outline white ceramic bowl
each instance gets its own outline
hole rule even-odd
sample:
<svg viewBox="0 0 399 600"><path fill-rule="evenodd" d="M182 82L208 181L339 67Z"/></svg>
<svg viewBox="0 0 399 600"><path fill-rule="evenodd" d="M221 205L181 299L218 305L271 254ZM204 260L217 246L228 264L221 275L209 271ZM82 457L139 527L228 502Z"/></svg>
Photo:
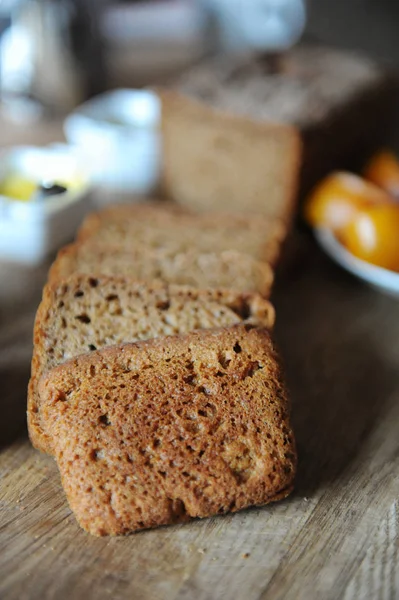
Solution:
<svg viewBox="0 0 399 600"><path fill-rule="evenodd" d="M337 263L345 269L366 282L375 288L399 298L399 273L394 272L371 264L361 260L352 255L336 238L329 229L319 227L314 229L314 233L317 240L320 245L329 256Z"/></svg>
<svg viewBox="0 0 399 600"><path fill-rule="evenodd" d="M0 180L11 172L36 181L78 181L77 185L60 195L51 196L37 202L13 200L5 196L0 196L0 260L13 261L30 265L38 264L49 254L70 240L84 217L90 210L92 205L91 200L89 179L81 167L78 159L65 144L43 148L35 147L16 147L2 152L0 164Z"/></svg>
<svg viewBox="0 0 399 600"><path fill-rule="evenodd" d="M119 191L140 194L150 194L158 183L160 171L160 139L159 128L161 108L159 98L152 91L120 89L97 96L76 109L64 122L64 129L67 140L74 148L88 172L94 184Z"/></svg>

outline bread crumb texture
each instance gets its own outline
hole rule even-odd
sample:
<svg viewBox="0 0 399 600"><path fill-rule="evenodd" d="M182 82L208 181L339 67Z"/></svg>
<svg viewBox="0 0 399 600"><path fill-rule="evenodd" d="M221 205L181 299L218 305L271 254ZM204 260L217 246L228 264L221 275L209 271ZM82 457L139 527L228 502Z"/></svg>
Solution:
<svg viewBox="0 0 399 600"><path fill-rule="evenodd" d="M60 251L50 270L49 277L50 282L62 280L75 273L98 274L113 276L126 276L143 281L163 280L173 284L188 285L202 289L215 288L219 289L228 288L243 291L257 291L266 297L270 295L273 279L273 271L268 263L258 260L249 255L231 250L220 252L198 252L196 248L179 252L171 252L163 248L149 248L144 251L142 246L134 246L129 250L93 243L89 241L71 244Z"/></svg>
<svg viewBox="0 0 399 600"><path fill-rule="evenodd" d="M80 525L94 535L120 535L141 529L240 510L251 505L261 505L286 496L292 488L296 464L295 445L289 419L289 407L282 381L277 357L267 329L242 324L224 328L194 332L187 335L145 341L108 348L75 358L53 369L42 377L39 384L43 428L53 437L53 448L69 503Z"/></svg>
<svg viewBox="0 0 399 600"><path fill-rule="evenodd" d="M274 310L271 304L259 295L226 290L200 290L185 286L177 286L159 282L150 283L138 282L128 278L116 278L103 276L75 275L64 281L45 286L42 302L37 313L34 332L34 349L32 361L32 371L28 394L28 423L31 440L34 446L50 453L50 440L42 431L40 416L40 399L37 393L37 383L44 372L76 356L113 345L165 336L187 333L193 330L233 325L243 321L272 328L274 320Z"/></svg>

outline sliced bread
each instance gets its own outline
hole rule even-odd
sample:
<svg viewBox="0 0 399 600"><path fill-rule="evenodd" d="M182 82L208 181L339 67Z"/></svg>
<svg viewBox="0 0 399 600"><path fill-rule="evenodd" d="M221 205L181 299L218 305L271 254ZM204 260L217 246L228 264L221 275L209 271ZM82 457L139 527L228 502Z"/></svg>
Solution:
<svg viewBox="0 0 399 600"><path fill-rule="evenodd" d="M261 122L245 117L221 111L171 90L158 90L162 102L163 185L164 191L169 198L187 208L201 211L225 210L260 213L274 219L280 219L289 224L293 218L301 158L301 147L300 136L294 127L270 122Z"/></svg>
<svg viewBox="0 0 399 600"><path fill-rule="evenodd" d="M78 241L89 241L93 244L120 248L129 251L133 249L163 249L170 254L192 251L194 249L199 253L219 253L230 250L249 255L258 260L274 264L278 257L281 245L286 235L287 227L281 221L271 219L264 215L252 214L212 213L196 214L186 210L178 209L173 203L160 202L144 205L114 205L89 215L82 224L78 234Z"/></svg>
<svg viewBox="0 0 399 600"><path fill-rule="evenodd" d="M34 330L34 346L28 396L28 424L30 437L33 445L42 451L51 452L51 440L42 432L40 401L37 391L37 383L41 376L51 368L75 356L108 346L128 342L189 332L198 329L227 326L245 321L271 327L274 321L274 310L270 303L257 294L215 290L200 290L188 287L176 286L156 282L152 284L138 282L127 278L93 277L83 274L73 276L68 279L45 287L42 301L37 312Z"/></svg>
<svg viewBox="0 0 399 600"><path fill-rule="evenodd" d="M81 527L95 535L119 535L145 528L185 521L193 517L206 517L242 509L251 505L261 505L287 496L292 488L296 465L296 451L289 419L289 409L276 354L267 331L243 325L109 348L73 359L47 373L40 381L41 407L43 426L54 441L53 448L68 501Z"/></svg>
<svg viewBox="0 0 399 600"><path fill-rule="evenodd" d="M188 285L202 289L213 288L233 288L239 291L257 291L267 298L270 294L273 278L272 268L267 263L259 261L248 255L233 251L227 251L219 253L198 253L195 249L173 255L162 249L150 249L144 252L141 247L134 247L129 251L112 247L81 242L67 246L60 251L50 270L49 281L53 282L67 277L75 273L98 274L118 276L127 276L144 281L161 280L172 284Z"/></svg>

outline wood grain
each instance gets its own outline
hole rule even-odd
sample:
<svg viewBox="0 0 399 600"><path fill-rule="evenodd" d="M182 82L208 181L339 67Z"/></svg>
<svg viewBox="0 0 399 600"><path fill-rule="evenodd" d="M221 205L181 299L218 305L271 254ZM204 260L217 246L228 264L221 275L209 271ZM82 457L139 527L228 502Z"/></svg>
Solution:
<svg viewBox="0 0 399 600"><path fill-rule="evenodd" d="M293 402L293 413L300 458L296 489L289 499L269 507L248 510L237 514L149 531L118 539L90 537L78 528L64 499L54 461L32 449L27 439L25 420L26 384L28 379L33 318L45 272L43 268L29 283L13 317L0 321L0 382L1 386L0 467L0 597L9 600L83 599L197 600L261 600L329 598L388 600L399 596L398 549L399 449L399 302L367 288L331 264L305 235L298 235L301 260L291 266L277 282L275 301L277 309L277 337L284 359Z"/></svg>

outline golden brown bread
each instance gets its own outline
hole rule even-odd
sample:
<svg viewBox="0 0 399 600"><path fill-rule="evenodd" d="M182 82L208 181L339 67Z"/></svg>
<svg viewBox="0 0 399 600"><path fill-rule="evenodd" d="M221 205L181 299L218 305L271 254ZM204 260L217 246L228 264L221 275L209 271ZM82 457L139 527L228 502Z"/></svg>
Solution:
<svg viewBox="0 0 399 600"><path fill-rule="evenodd" d="M157 90L162 102L163 190L169 198L185 207L199 211L224 210L263 214L273 219L278 219L289 225L293 217L301 158L301 145L300 136L295 127L253 119L222 111L171 90Z"/></svg>
<svg viewBox="0 0 399 600"><path fill-rule="evenodd" d="M281 245L286 236L287 226L282 222L264 215L254 214L238 214L226 212L196 214L168 202L155 202L147 204L113 205L89 215L83 223L78 233L78 240L97 245L116 247L127 251L136 250L164 249L170 255L194 250L200 253L220 253L226 251L234 251L249 255L256 259L273 265L278 258Z"/></svg>
<svg viewBox="0 0 399 600"><path fill-rule="evenodd" d="M94 535L125 534L136 530L239 510L251 505L261 505L286 496L292 489L296 465L295 445L289 419L289 408L275 352L267 330L238 325L230 328L196 332L187 335L113 347L74 359L50 371L40 381L43 426L54 441L54 452L69 503L80 525Z"/></svg>
<svg viewBox="0 0 399 600"><path fill-rule="evenodd" d="M272 268L266 263L259 261L248 255L230 250L219 253L201 253L194 249L172 255L163 249L145 249L140 245L127 250L84 242L78 242L67 246L60 250L49 272L49 281L53 282L67 277L75 273L83 273L93 275L101 275L127 276L143 281L160 280L179 285L188 285L202 289L211 288L233 288L238 291L257 291L267 298L270 294L273 278Z"/></svg>
<svg viewBox="0 0 399 600"><path fill-rule="evenodd" d="M41 419L41 403L37 391L38 380L46 371L75 356L108 346L162 336L189 332L198 329L232 325L244 321L271 327L274 321L274 308L258 294L242 293L231 290L200 290L188 287L170 285L160 282L148 283L138 282L128 278L114 278L105 276L93 277L82 274L54 284L48 284L44 289L42 301L37 312L34 330L34 344L31 373L28 394L28 427L32 444L42 451L51 452L51 439L43 433Z"/></svg>

